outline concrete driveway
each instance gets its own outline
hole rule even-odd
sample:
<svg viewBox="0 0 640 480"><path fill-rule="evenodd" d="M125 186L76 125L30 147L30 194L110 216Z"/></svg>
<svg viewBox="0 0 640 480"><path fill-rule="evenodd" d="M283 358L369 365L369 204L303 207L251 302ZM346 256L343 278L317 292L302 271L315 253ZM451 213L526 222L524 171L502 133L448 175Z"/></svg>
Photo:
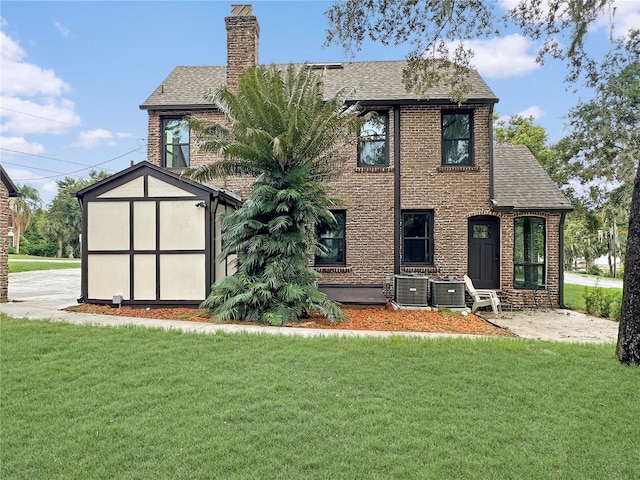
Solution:
<svg viewBox="0 0 640 480"><path fill-rule="evenodd" d="M206 324L195 322L171 321L84 314L63 311L65 307L76 304L80 293L80 269L69 269L23 272L9 275L9 303L0 304L0 310L14 317L37 319L49 319L74 323L85 323L98 325L113 326L132 324L156 328L177 329L205 333L213 333L217 331L243 331L259 333L275 333L306 336L320 335L381 336L397 335L401 333L302 329L275 327ZM618 324L612 321L565 310L546 310L541 309L516 312L506 312L500 316L482 312L483 317L523 338L565 342L588 343L614 343L617 338ZM432 337L457 335L423 334L412 332L407 336Z"/></svg>

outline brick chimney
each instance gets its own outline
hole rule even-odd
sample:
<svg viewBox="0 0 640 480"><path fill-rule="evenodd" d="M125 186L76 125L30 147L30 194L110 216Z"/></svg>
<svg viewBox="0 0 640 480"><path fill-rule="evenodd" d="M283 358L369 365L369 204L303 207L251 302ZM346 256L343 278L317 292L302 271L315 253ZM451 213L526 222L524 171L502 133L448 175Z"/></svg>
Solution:
<svg viewBox="0 0 640 480"><path fill-rule="evenodd" d="M253 14L253 9L251 5L232 5L231 16L225 18L227 34L227 58L226 81L227 88L236 93L237 91L239 75L248 67L258 65L258 51L259 29L258 23L256 18Z"/></svg>

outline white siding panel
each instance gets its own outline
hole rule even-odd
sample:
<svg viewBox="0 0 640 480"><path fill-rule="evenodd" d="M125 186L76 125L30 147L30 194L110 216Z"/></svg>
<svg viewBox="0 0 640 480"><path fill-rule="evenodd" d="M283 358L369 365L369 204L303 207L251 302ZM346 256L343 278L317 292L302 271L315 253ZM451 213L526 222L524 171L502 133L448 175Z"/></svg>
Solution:
<svg viewBox="0 0 640 480"><path fill-rule="evenodd" d="M156 250L156 206L155 202L145 201L134 202L134 219L133 221L134 237L133 241L135 250Z"/></svg>
<svg viewBox="0 0 640 480"><path fill-rule="evenodd" d="M205 287L205 255L204 254L166 254L160 256L160 300L204 300L206 296Z"/></svg>
<svg viewBox="0 0 640 480"><path fill-rule="evenodd" d="M148 193L149 197L194 197L194 194L175 186L154 177L149 176L148 181Z"/></svg>
<svg viewBox="0 0 640 480"><path fill-rule="evenodd" d="M205 221L207 209L195 206L196 202L192 199L187 201L161 201L160 206L160 250L205 250Z"/></svg>
<svg viewBox="0 0 640 480"><path fill-rule="evenodd" d="M144 196L144 180L143 175L120 186L114 188L96 197L99 198L119 198L142 197Z"/></svg>
<svg viewBox="0 0 640 480"><path fill-rule="evenodd" d="M93 300L107 300L111 301L114 295L122 295L123 299L129 300L130 280L129 255L93 255L89 254L87 264L88 292L88 299Z"/></svg>
<svg viewBox="0 0 640 480"><path fill-rule="evenodd" d="M130 246L130 219L129 202L107 202L91 201L87 203L87 247L89 251L96 250L129 250Z"/></svg>
<svg viewBox="0 0 640 480"><path fill-rule="evenodd" d="M134 300L156 300L156 255L141 254L134 256Z"/></svg>

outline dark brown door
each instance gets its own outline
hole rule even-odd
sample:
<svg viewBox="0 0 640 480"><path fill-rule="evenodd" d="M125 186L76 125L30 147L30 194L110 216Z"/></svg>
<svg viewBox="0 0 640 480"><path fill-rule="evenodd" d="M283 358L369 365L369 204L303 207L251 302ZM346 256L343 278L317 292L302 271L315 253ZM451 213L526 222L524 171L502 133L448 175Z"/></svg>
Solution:
<svg viewBox="0 0 640 480"><path fill-rule="evenodd" d="M468 228L468 274L476 288L494 289L499 288L500 280L499 270L500 262L500 240L499 219L495 217L485 216L481 217L473 217L469 219Z"/></svg>

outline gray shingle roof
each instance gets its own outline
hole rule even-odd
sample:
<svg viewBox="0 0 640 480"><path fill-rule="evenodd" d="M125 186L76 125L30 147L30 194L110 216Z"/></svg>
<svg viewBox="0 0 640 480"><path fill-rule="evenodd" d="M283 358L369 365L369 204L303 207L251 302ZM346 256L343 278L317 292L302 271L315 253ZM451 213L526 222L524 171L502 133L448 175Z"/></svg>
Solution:
<svg viewBox="0 0 640 480"><path fill-rule="evenodd" d="M571 204L553 181L528 148L523 145L494 147L493 173L494 189L494 208L501 210L573 210Z"/></svg>
<svg viewBox="0 0 640 480"><path fill-rule="evenodd" d="M354 62L342 63L342 68L327 68L325 80L325 93L328 97L334 95L341 89L345 89L347 100L372 102L377 101L385 101L392 102L405 101L409 102L421 100L417 95L407 92L402 82L402 72L406 65L406 61L379 61L377 62ZM204 97L205 92L211 88L217 88L225 84L226 66L178 66L169 75L154 91L139 108L152 109L189 107L194 108L210 106ZM481 77L475 70L470 70L469 79L472 90L469 96L469 102L497 102L498 99ZM431 89L428 93L427 100L436 101L449 101L449 88L443 85ZM281 69L287 65L279 65Z"/></svg>

